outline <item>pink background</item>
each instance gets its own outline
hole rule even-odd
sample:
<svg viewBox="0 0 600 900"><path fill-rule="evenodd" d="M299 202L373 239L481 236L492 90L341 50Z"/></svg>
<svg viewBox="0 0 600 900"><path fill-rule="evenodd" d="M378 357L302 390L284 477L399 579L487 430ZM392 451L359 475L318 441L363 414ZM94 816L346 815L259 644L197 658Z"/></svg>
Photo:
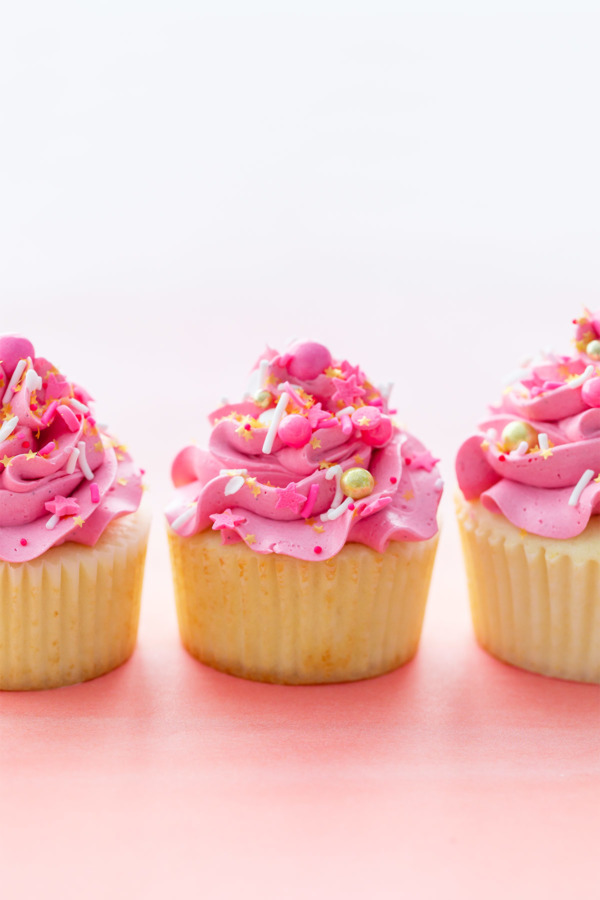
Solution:
<svg viewBox="0 0 600 900"><path fill-rule="evenodd" d="M164 897L168 892L212 897L597 897L600 817L600 697L597 688L556 682L510 669L488 658L473 642L452 507L453 459L458 444L523 356L546 346L568 349L573 315L598 304L600 223L600 135L597 108L599 14L578 3L452 5L318 2L297 13L257 0L250 15L241 4L108 2L98 5L34 2L5 10L0 35L0 290L3 330L25 331L45 355L96 395L98 412L147 470L154 518L138 650L124 668L93 683L48 693L0 696L0 853L3 897ZM182 443L207 439L207 410L243 391L247 370L266 342L279 348L296 335L321 339L380 381L394 380L399 417L441 457L446 489L443 534L419 656L404 669L370 683L290 689L247 683L207 670L187 657L178 642L161 510L169 498L168 464Z"/></svg>

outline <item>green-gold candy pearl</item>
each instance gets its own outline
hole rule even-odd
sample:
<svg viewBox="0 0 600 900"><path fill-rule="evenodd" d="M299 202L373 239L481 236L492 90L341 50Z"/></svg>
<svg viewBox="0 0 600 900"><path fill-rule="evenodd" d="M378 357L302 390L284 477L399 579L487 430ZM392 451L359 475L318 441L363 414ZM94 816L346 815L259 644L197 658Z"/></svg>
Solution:
<svg viewBox="0 0 600 900"><path fill-rule="evenodd" d="M375 483L373 477L369 471L363 468L356 467L346 470L341 477L340 484L343 493L354 500L362 499L370 495L373 491Z"/></svg>
<svg viewBox="0 0 600 900"><path fill-rule="evenodd" d="M501 441L503 448L508 451L516 450L524 441L530 450L538 443L538 433L528 422L522 421L514 421L507 424L502 432Z"/></svg>
<svg viewBox="0 0 600 900"><path fill-rule="evenodd" d="M255 395L253 399L256 405L264 409L268 408L272 402L272 396L270 392L265 390L261 390Z"/></svg>
<svg viewBox="0 0 600 900"><path fill-rule="evenodd" d="M600 360L600 340L592 340L587 344L586 349L586 354L591 358L596 360Z"/></svg>

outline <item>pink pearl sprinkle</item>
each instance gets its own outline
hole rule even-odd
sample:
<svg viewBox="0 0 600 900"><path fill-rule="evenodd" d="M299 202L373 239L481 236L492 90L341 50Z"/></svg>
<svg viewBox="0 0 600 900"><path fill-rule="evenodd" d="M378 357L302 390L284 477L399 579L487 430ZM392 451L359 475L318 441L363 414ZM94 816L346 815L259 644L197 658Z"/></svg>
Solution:
<svg viewBox="0 0 600 900"><path fill-rule="evenodd" d="M288 370L292 376L301 380L311 380L316 378L326 368L331 364L331 355L328 349L324 345L314 342L306 342L297 345L291 349L291 360L288 365Z"/></svg>
<svg viewBox="0 0 600 900"><path fill-rule="evenodd" d="M28 544L27 539L23 538L20 541L21 546L25 547Z"/></svg>
<svg viewBox="0 0 600 900"><path fill-rule="evenodd" d="M310 423L306 417L297 414L293 414L284 417L280 422L277 433L282 442L287 445L297 448L305 446L311 438L312 430Z"/></svg>
<svg viewBox="0 0 600 900"><path fill-rule="evenodd" d="M391 478L390 476L390 481L392 484L396 484L397 482L397 478L393 476Z"/></svg>
<svg viewBox="0 0 600 900"><path fill-rule="evenodd" d="M318 545L314 547L314 551L317 555L322 553L322 547Z"/></svg>

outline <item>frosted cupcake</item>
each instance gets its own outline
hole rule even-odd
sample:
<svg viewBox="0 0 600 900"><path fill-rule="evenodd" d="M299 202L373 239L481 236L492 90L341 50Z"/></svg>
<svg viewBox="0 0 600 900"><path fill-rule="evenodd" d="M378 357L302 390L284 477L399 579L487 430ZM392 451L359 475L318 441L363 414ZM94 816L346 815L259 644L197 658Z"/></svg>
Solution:
<svg viewBox="0 0 600 900"><path fill-rule="evenodd" d="M600 682L600 451L600 317L589 314L576 322L576 354L565 356L547 355L521 372L458 453L456 471L462 495L458 499L458 515L466 563L473 619L477 639L486 650L504 661L541 674L587 682Z"/></svg>
<svg viewBox="0 0 600 900"><path fill-rule="evenodd" d="M325 346L309 342L297 344L284 354L266 351L252 372L250 390L242 402L222 407L211 415L212 430L208 452L189 446L178 454L171 470L177 494L167 513L178 616L183 645L202 662L236 675L257 680L293 684L355 680L379 675L407 662L417 650L437 543L436 514L443 486L433 457L421 443L392 423L386 390L376 389L357 366L333 359Z"/></svg>
<svg viewBox="0 0 600 900"><path fill-rule="evenodd" d="M136 639L144 562L149 524L148 515L139 509L142 494L141 475L123 446L109 436L94 419L90 395L65 377L47 360L36 356L33 346L26 338L9 335L0 337L0 689L22 690L56 687L94 678L118 666L132 654Z"/></svg>

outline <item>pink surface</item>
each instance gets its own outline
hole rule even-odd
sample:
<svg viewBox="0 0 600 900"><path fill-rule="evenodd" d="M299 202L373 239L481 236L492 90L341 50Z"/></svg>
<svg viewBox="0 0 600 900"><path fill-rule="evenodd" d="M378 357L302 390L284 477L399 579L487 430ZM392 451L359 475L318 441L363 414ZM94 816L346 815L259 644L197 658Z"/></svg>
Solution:
<svg viewBox="0 0 600 900"><path fill-rule="evenodd" d="M155 522L139 647L129 664L95 682L45 693L0 695L1 819L3 896L156 897L199 894L208 897L417 897L596 896L600 785L599 689L550 680L515 670L489 658L471 639L453 523L449 511L420 653L414 662L395 673L369 682L338 686L293 688L254 684L217 673L193 661L178 645L162 526Z"/></svg>

